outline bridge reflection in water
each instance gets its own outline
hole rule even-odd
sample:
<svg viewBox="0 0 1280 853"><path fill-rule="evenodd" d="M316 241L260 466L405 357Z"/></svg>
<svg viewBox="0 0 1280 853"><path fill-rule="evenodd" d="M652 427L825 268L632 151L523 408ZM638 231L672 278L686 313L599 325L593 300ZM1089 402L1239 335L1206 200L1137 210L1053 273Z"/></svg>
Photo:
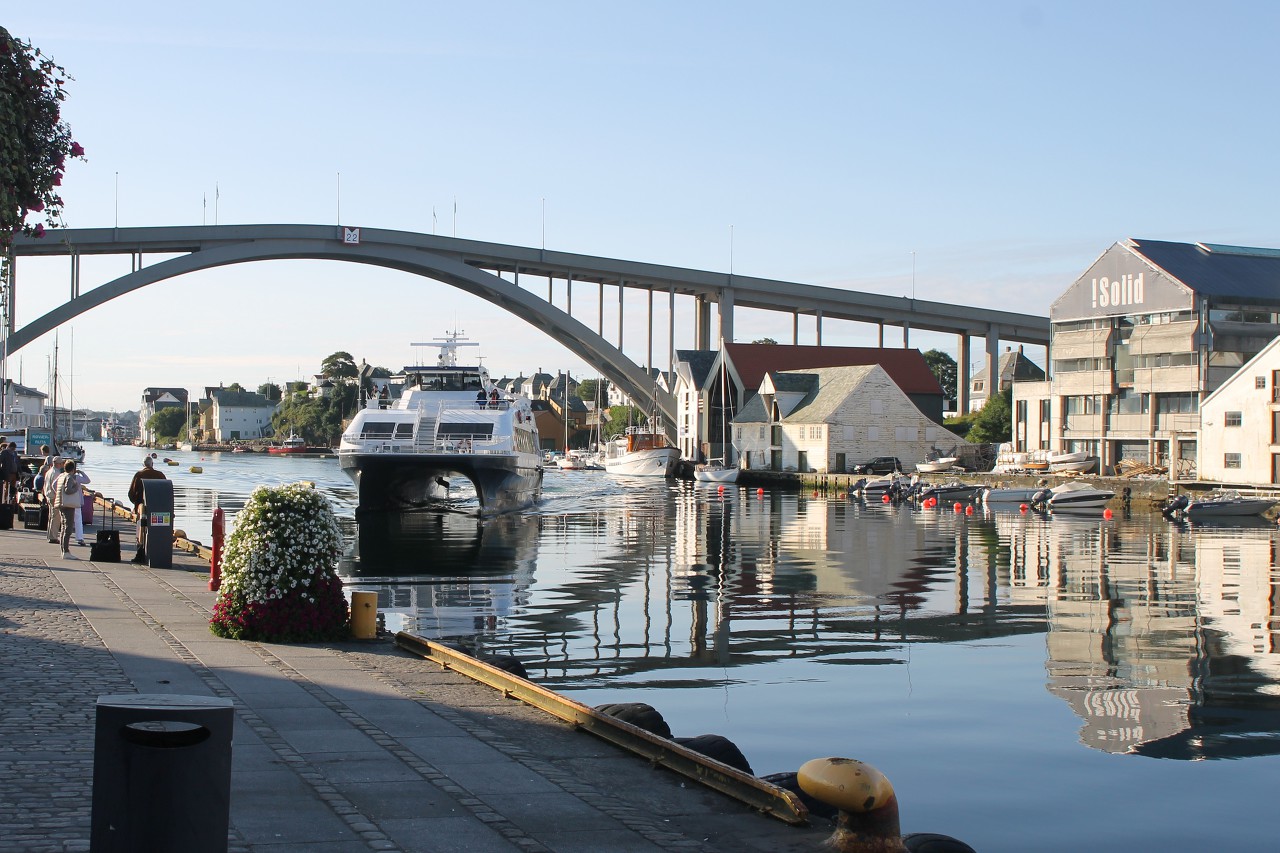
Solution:
<svg viewBox="0 0 1280 853"><path fill-rule="evenodd" d="M1012 513L981 515L734 489L724 495L689 484L601 485L608 477L549 478L549 497L536 513L485 521L449 516L363 527L344 568L354 588L377 590L390 628L467 641L484 651L516 654L536 681L587 703L647 701L661 711L677 735L722 734L737 743L760 774L794 769L810 758L838 753L867 760L889 773L912 817L906 829L946 831L984 850L1115 849L1119 837L1133 849L1189 850L1266 845L1272 830L1248 815L1268 812L1261 799L1280 769L1280 660L1277 653L1276 530L1270 525L1186 529L1149 513L1111 520ZM1236 819L1203 820L1203 759L1222 759L1211 779L1217 810Z"/></svg>

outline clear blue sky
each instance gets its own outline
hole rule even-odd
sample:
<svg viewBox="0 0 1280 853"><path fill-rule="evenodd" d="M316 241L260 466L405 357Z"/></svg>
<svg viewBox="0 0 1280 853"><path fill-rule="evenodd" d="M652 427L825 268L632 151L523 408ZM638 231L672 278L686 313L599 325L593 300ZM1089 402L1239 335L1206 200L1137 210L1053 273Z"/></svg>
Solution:
<svg viewBox="0 0 1280 853"><path fill-rule="evenodd" d="M89 160L72 166L64 183L69 227L208 224L219 223L334 223L340 174L342 223L539 246L556 249L774 278L909 296L914 254L916 297L1040 314L1108 246L1127 237L1280 246L1276 95L1280 4L1265 2L653 2L642 4L586 2L223 2L203 5L75 0L58 4L8 4L0 23L53 56L74 78L64 113ZM395 369L413 357L409 346L457 324L475 339L496 375L542 370L592 374L558 345L476 298L428 280L354 264L275 262L205 272L147 288L79 318L60 343L60 372L72 371L77 406L135 409L142 387L274 382L309 375L335 349ZM66 300L69 278L64 261L19 263L18 325ZM45 389L52 335L12 357L10 374ZM791 340L790 316L740 312L736 337ZM873 344L868 326L826 321L824 344ZM122 261L83 267L85 289L128 270ZM575 314L594 326L594 287L574 295ZM954 338L919 334L912 345L954 351ZM644 362L644 335L628 329L627 352ZM801 343L813 343L812 321L801 322Z"/></svg>

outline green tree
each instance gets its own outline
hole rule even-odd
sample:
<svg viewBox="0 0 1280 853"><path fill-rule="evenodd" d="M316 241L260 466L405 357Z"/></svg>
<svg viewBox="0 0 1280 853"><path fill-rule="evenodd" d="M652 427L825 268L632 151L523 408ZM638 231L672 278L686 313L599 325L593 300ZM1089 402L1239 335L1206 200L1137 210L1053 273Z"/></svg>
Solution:
<svg viewBox="0 0 1280 853"><path fill-rule="evenodd" d="M769 337L765 337L752 341L753 344L760 344L777 345L778 342L776 340Z"/></svg>
<svg viewBox="0 0 1280 853"><path fill-rule="evenodd" d="M323 375L331 379L346 378L356 378L359 374L359 369L350 353L343 351L336 351L321 362L321 371Z"/></svg>
<svg viewBox="0 0 1280 853"><path fill-rule="evenodd" d="M595 401L596 397L597 389L603 390L604 381L596 379L584 379L579 384L577 390L577 396L582 399L588 401Z"/></svg>
<svg viewBox="0 0 1280 853"><path fill-rule="evenodd" d="M186 420L184 408L177 406L172 406L155 412L147 421L147 428L156 438L156 440L162 442L175 440L181 433Z"/></svg>
<svg viewBox="0 0 1280 853"><path fill-rule="evenodd" d="M238 393L244 392L245 388L238 382L234 382L225 388L228 391Z"/></svg>
<svg viewBox="0 0 1280 853"><path fill-rule="evenodd" d="M68 157L83 159L84 149L72 139L70 128L61 118L61 104L66 98L65 83L71 79L64 70L28 42L13 37L6 28L0 27L0 274L8 264L8 250L15 232L41 237L46 225L60 226L63 201L58 194ZM37 213L42 221L31 223L27 218Z"/></svg>
<svg viewBox="0 0 1280 853"><path fill-rule="evenodd" d="M1012 432L1012 387L1010 386L989 398L975 420L967 436L968 440L975 443L998 443L1010 441Z"/></svg>
<svg viewBox="0 0 1280 853"><path fill-rule="evenodd" d="M602 431L605 439L624 433L628 426L642 424L645 419L644 412L639 407L625 406L613 406L608 409L608 416L602 427Z"/></svg>
<svg viewBox="0 0 1280 853"><path fill-rule="evenodd" d="M949 354L937 349L932 349L923 353L923 357L931 371L938 380L941 386L946 400L953 401L957 400L957 389L958 367L957 363Z"/></svg>
<svg viewBox="0 0 1280 853"><path fill-rule="evenodd" d="M280 402L282 398L282 391L279 385L275 383L264 383L258 387L257 392L272 402Z"/></svg>

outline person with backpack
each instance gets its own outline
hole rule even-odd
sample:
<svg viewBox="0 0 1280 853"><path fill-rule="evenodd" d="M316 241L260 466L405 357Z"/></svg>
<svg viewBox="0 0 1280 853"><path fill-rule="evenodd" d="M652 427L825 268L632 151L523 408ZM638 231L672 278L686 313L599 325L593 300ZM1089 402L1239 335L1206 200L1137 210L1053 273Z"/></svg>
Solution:
<svg viewBox="0 0 1280 853"><path fill-rule="evenodd" d="M0 442L0 503L18 503L17 481L20 464L15 442Z"/></svg>
<svg viewBox="0 0 1280 853"><path fill-rule="evenodd" d="M84 499L84 493L81 485L76 476L76 463L69 459L63 466L63 473L53 479L52 504L59 514L59 542L63 559L79 559L69 549L71 536L75 526L75 516L80 514Z"/></svg>

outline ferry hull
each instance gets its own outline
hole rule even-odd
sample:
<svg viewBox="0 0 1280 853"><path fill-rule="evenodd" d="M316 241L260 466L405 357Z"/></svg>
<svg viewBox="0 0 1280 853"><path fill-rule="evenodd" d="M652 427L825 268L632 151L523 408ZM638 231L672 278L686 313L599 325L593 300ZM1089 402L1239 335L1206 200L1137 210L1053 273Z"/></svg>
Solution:
<svg viewBox="0 0 1280 853"><path fill-rule="evenodd" d="M492 515L526 508L540 499L543 471L540 465L524 463L515 455L423 454L404 454L388 453L368 454L348 453L340 456L340 466L355 483L358 496L357 513L380 512L396 512L430 507L448 502L450 479L462 476L473 484L479 501L481 514Z"/></svg>

